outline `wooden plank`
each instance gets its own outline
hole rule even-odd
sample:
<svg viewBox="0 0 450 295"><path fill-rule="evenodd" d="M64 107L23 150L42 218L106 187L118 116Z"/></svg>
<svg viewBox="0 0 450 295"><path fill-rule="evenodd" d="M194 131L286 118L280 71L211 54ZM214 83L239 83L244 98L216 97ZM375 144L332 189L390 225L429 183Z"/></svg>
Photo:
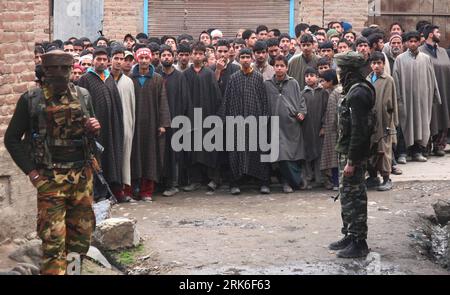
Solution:
<svg viewBox="0 0 450 295"><path fill-rule="evenodd" d="M423 13L432 14L434 10L434 0L420 0L419 3L419 9L420 13Z"/></svg>
<svg viewBox="0 0 450 295"><path fill-rule="evenodd" d="M416 12L420 11L420 2L416 0L410 1L412 0L392 0L393 4L393 11L398 12Z"/></svg>
<svg viewBox="0 0 450 295"><path fill-rule="evenodd" d="M394 11L394 1L390 0L381 0L381 11Z"/></svg>
<svg viewBox="0 0 450 295"><path fill-rule="evenodd" d="M450 0L434 0L434 12L449 13L450 13Z"/></svg>
<svg viewBox="0 0 450 295"><path fill-rule="evenodd" d="M381 0L381 16L373 17L373 22L379 25L387 31L391 23L395 21L401 23L406 31L415 30L416 23L420 20L427 20L440 26L441 34L441 46L448 48L450 45L450 0Z"/></svg>

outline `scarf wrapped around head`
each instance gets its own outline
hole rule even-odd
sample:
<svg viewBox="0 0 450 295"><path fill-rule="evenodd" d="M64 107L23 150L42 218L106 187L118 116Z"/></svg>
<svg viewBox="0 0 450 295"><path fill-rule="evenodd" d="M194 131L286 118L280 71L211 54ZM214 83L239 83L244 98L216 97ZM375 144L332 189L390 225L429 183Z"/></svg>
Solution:
<svg viewBox="0 0 450 295"><path fill-rule="evenodd" d="M136 51L135 55L135 59L138 60L140 56L142 56L146 55L150 57L150 58L152 57L152 53L150 49L148 48L140 48Z"/></svg>

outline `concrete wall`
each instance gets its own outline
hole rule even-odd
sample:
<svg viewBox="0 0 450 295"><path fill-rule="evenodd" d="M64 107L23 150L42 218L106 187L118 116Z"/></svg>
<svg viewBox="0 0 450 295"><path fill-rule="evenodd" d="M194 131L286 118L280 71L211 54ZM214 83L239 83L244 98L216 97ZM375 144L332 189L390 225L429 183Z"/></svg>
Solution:
<svg viewBox="0 0 450 295"><path fill-rule="evenodd" d="M36 210L36 193L28 179L13 163L3 144L4 134L8 123L14 111L16 103L21 94L34 85L34 52L33 54L35 35L33 26L34 18L34 1L2 0L0 4L0 120L0 242L6 237L19 236L35 230Z"/></svg>

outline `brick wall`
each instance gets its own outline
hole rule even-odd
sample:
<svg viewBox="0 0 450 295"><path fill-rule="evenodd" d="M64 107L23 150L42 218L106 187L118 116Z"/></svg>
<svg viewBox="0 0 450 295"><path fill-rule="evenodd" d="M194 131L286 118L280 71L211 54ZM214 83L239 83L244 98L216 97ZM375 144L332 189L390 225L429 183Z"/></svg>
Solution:
<svg viewBox="0 0 450 295"><path fill-rule="evenodd" d="M8 123L14 111L16 102L21 94L34 84L34 56L33 52L35 36L32 25L34 18L34 1L2 0L0 4L0 120L0 241L9 236L20 236L35 229L36 199L34 190L27 178L13 163L3 144L4 134Z"/></svg>
<svg viewBox="0 0 450 295"><path fill-rule="evenodd" d="M50 37L50 34L52 30L50 23L50 0L34 0L35 3L34 8L34 21L33 23L35 35L35 42L49 41Z"/></svg>
<svg viewBox="0 0 450 295"><path fill-rule="evenodd" d="M143 0L138 0L134 1L130 0L104 0L104 13L103 32L108 38L116 40L122 40L125 34L130 33L135 36L138 33L143 31Z"/></svg>
<svg viewBox="0 0 450 295"><path fill-rule="evenodd" d="M334 20L350 22L353 26L353 30L359 32L367 25L368 17L368 1L352 0L326 0L322 1L312 0L300 0L299 19L300 22L304 22L321 26L326 26L329 22Z"/></svg>

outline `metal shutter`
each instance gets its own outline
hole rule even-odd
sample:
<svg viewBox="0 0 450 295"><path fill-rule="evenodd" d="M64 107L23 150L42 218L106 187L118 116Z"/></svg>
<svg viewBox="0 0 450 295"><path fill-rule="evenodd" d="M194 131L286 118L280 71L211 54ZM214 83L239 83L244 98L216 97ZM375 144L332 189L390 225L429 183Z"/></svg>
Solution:
<svg viewBox="0 0 450 295"><path fill-rule="evenodd" d="M289 32L289 0L267 1L248 0L212 1L188 0L149 0L149 35L152 37L160 37L164 35L172 35L177 36L183 33L191 34L195 39L199 36L200 32L209 28L217 28L221 30L226 38L233 38L240 28L256 30L257 26L263 24L270 28L277 28L284 32Z"/></svg>

